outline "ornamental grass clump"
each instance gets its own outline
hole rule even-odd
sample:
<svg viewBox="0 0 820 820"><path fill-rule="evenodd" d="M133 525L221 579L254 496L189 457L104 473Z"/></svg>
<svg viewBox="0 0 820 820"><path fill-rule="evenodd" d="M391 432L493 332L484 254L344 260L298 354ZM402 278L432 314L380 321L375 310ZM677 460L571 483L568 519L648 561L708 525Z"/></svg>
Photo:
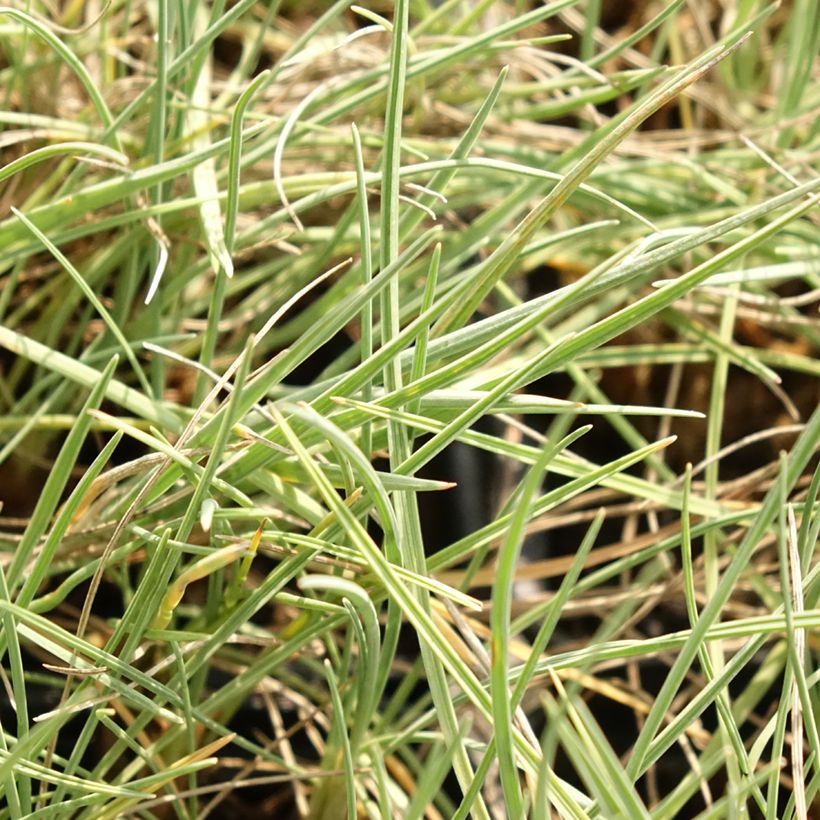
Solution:
<svg viewBox="0 0 820 820"><path fill-rule="evenodd" d="M813 2L489 2L166 2L105 2L0 6L0 202L0 819L164 817L576 818L811 817L818 807L817 661L820 401L818 199L820 6Z"/></svg>

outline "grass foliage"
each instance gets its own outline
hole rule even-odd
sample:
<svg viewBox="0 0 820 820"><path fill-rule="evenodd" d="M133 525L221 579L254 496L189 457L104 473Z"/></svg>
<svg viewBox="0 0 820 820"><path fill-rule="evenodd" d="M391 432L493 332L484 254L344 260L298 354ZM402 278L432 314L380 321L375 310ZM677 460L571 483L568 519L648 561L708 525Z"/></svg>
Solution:
<svg viewBox="0 0 820 820"><path fill-rule="evenodd" d="M0 600L2 671L0 818L205 818L269 810L270 816L444 818L809 817L818 804L818 510L820 237L818 199L820 7L813 0L643 3L400 0L366 4L271 1L28 2L0 6L0 409ZM464 500L477 481L490 484L478 506Z"/></svg>

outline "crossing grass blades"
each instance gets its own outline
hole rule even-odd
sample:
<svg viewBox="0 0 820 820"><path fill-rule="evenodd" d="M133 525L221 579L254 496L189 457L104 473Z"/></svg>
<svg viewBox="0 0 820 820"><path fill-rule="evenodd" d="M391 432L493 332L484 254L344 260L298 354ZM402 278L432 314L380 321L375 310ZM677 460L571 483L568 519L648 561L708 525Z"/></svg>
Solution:
<svg viewBox="0 0 820 820"><path fill-rule="evenodd" d="M0 818L410 817L417 818L811 817L818 807L818 492L820 292L818 197L820 8L813 0L643 3L400 0L365 4L238 0L232 3L16 2L1 7L0 328Z"/></svg>

